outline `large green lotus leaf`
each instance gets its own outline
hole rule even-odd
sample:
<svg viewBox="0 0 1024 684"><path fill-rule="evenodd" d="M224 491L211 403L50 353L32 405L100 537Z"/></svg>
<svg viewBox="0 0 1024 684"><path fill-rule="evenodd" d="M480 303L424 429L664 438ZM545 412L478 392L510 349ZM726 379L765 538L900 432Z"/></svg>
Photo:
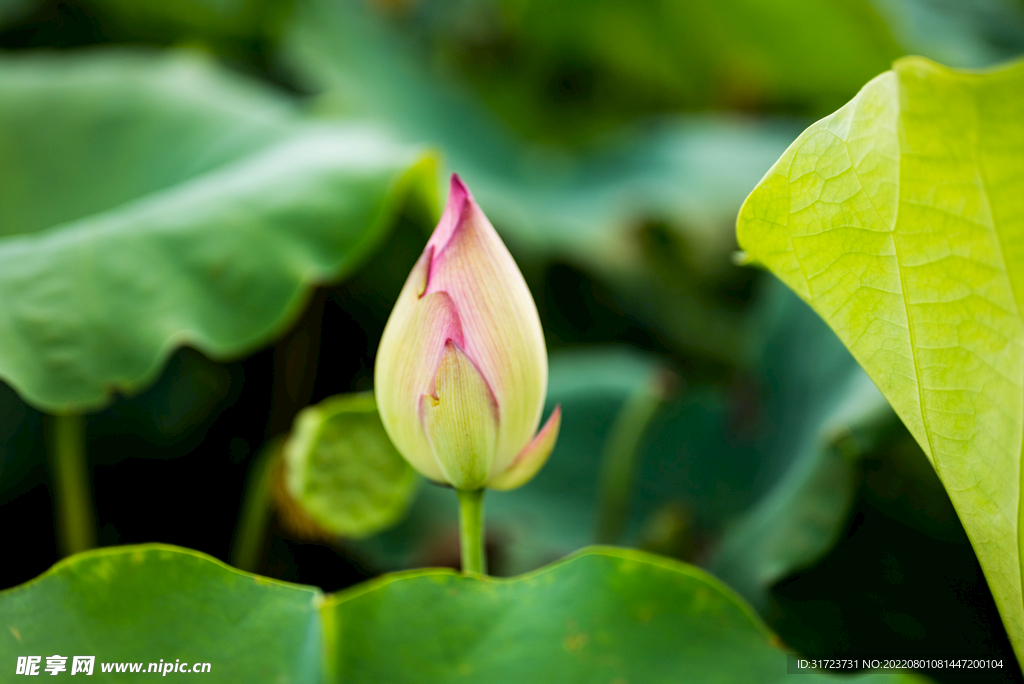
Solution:
<svg viewBox="0 0 1024 684"><path fill-rule="evenodd" d="M1024 323L1018 303L1024 283L1024 73L1024 63L982 73L953 71L921 58L907 58L868 84L848 105L804 131L745 202L738 221L738 240L753 260L770 268L826 320L881 390L933 463L970 537L1018 655L1024 657L1024 605L1021 593L1021 444L1024 421Z"/></svg>
<svg viewBox="0 0 1024 684"><path fill-rule="evenodd" d="M0 319L6 332L0 341L0 375L35 406L54 412L101 407L114 391L135 392L155 377L168 353L186 343L217 359L237 355L265 343L295 317L313 284L336 279L352 269L378 241L410 186L434 188L429 163L416 149L400 146L367 129L315 126L305 123L286 99L221 70L195 55L105 52L66 58L44 55L0 58L0 236Z"/></svg>
<svg viewBox="0 0 1024 684"><path fill-rule="evenodd" d="M19 657L41 655L40 675L51 655L67 656L65 676L70 674L73 655L95 656L94 677L112 663L141 663L141 674L117 673L118 681L149 681L148 663L170 662L211 663L204 679L213 682L410 682L591 682L630 681L647 682L712 681L725 683L788 681L786 656L777 639L739 598L718 581L696 568L648 554L612 548L595 548L533 574L510 580L466 577L447 570L423 570L383 577L325 599L316 588L291 585L237 571L195 551L155 544L90 551L65 560L35 580L0 593L0 611L5 629L0 634L0 659L13 668ZM849 679L880 684L923 681L910 673L890 673ZM811 674L808 682L838 680Z"/></svg>
<svg viewBox="0 0 1024 684"><path fill-rule="evenodd" d="M397 451L384 430L372 392L335 396L302 410L296 417L292 432L283 446L284 484L290 496L316 523L333 534L353 538L365 537L394 525L406 513L419 481L414 470Z"/></svg>
<svg viewBox="0 0 1024 684"><path fill-rule="evenodd" d="M323 598L318 589L284 583L240 572L198 552L156 544L91 551L62 561L33 581L0 593L0 656L6 672L13 674L18 656L42 656L40 674L45 676L46 656L67 656L65 677L72 673L72 656L96 656L93 675L105 682L108 677L127 682L150 681L155 675L146 672L149 662L208 662L212 668L201 677L209 682L279 682L315 684L320 681L321 627L319 608ZM142 663L142 674L103 675L103 663Z"/></svg>
<svg viewBox="0 0 1024 684"><path fill-rule="evenodd" d="M693 567L640 552L597 547L539 571L510 580L467 577L445 570L426 570L386 576L330 597L323 608L327 654L327 682L368 683L541 682L642 682L649 684L688 682L788 682L786 658L776 638L737 596L709 575ZM899 682L920 681L914 675L894 673L860 677L842 681ZM808 675L807 682L836 680L832 677Z"/></svg>

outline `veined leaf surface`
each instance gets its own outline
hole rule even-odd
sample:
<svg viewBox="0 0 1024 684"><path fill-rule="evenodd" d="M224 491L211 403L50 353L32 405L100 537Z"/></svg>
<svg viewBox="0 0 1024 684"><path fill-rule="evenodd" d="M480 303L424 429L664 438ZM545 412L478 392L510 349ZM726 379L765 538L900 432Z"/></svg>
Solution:
<svg viewBox="0 0 1024 684"><path fill-rule="evenodd" d="M1021 453L1024 424L1024 320L1020 306L1024 283L1024 63L985 72L957 72L921 58L905 58L866 85L850 103L806 130L777 162L746 201L738 219L738 240L753 260L766 266L806 300L829 324L863 366L931 459L972 541L1018 657L1024 657L1021 542L1024 502L1021 498Z"/></svg>

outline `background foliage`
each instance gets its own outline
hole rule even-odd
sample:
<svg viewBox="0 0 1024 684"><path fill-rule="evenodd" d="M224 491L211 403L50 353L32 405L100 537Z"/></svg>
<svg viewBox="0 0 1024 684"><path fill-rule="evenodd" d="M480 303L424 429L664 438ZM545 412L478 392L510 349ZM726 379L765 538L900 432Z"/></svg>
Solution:
<svg viewBox="0 0 1024 684"><path fill-rule="evenodd" d="M42 410L88 407L89 456L101 545L173 542L269 576L337 590L388 570L458 563L454 496L422 485L402 522L381 534L341 536L295 513L274 454L300 408L335 395L371 389L374 350L395 296L432 227L433 164L461 173L519 261L538 303L551 353L550 403L564 406L562 436L549 464L531 485L488 497L490 567L501 576L532 570L596 540L640 548L705 566L743 595L789 646L807 653L1013 656L967 537L927 460L843 346L811 310L766 274L732 264L734 218L744 197L804 127L837 108L903 53L923 54L954 66L985 66L1024 52L1024 6L1016 0L870 2L564 2L557 6L528 0L82 0L0 2L0 285L3 320L17 335L0 343L0 497L3 543L18 559L0 567L0 586L9 587L39 575L57 559ZM197 297L187 276L199 270L224 287ZM251 515L268 526L245 545L239 540ZM75 324L94 310L105 323L86 335ZM95 272L79 275L66 265L83 263Z"/></svg>

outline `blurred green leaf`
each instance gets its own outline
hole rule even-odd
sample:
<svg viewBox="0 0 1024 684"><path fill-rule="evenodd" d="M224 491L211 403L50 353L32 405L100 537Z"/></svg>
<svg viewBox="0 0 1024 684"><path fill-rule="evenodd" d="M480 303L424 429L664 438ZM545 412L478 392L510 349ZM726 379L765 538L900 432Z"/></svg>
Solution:
<svg viewBox="0 0 1024 684"><path fill-rule="evenodd" d="M285 3L280 0L86 0L86 5L92 5L115 18L119 29L135 35L157 40L190 39L212 39L256 40L283 12Z"/></svg>
<svg viewBox="0 0 1024 684"><path fill-rule="evenodd" d="M284 50L309 88L326 92L325 111L389 122L403 138L434 143L445 151L447 164L465 178L490 216L510 240L596 267L601 275L644 272L636 228L645 222L661 222L685 238L694 255L687 266L696 270L722 271L733 246L732 222L744 196L798 131L793 121L763 116L775 106L789 113L823 113L838 105L908 49L927 50L942 56L958 48L973 66L1024 50L1024 11L1016 0L982 0L979 4L928 0L761 3L755 0L629 3L623 0L573 1L556 6L533 0L487 0L380 3L376 15L357 0L299 0ZM566 101L551 86L584 80L585 99ZM706 102L742 111L761 110L760 119L707 114ZM610 122L592 99L614 106L639 107ZM516 127L501 117L519 108L510 117L547 122Z"/></svg>
<svg viewBox="0 0 1024 684"><path fill-rule="evenodd" d="M395 524L407 511L419 481L414 471L393 446L380 420L372 393L335 396L301 411L296 418L293 430L284 446L284 482L289 494L315 522L333 534L351 538L365 537Z"/></svg>
<svg viewBox="0 0 1024 684"><path fill-rule="evenodd" d="M5 28L10 24L31 12L37 4L37 0L0 0L0 28Z"/></svg>
<svg viewBox="0 0 1024 684"><path fill-rule="evenodd" d="M132 397L119 397L102 413L90 416L89 433L93 437L131 433L140 436L148 443L158 447L170 447L185 440L198 444L211 421L236 400L241 387L232 388L232 373L223 365L215 363L193 349L183 348L173 353L167 361L158 379L143 391ZM94 455L93 463L112 462L113 454L102 453ZM151 457L161 451L146 454L133 454L133 457Z"/></svg>
<svg viewBox="0 0 1024 684"><path fill-rule="evenodd" d="M1022 422L1024 418L1024 322L1017 299L1022 288L1024 201L1024 63L980 73L954 71L920 58L907 58L871 82L849 104L804 131L747 200L738 220L739 241L754 260L767 266L821 314L871 376L933 463L972 541L1016 652L1024 658L1024 599L1021 595L1022 564L1020 487Z"/></svg>
<svg viewBox="0 0 1024 684"><path fill-rule="evenodd" d="M871 0L878 11L887 21L894 35L904 47L905 53L921 55L951 66L976 68L989 66L1024 53L1024 4L1018 0L973 0L969 3L958 0Z"/></svg>
<svg viewBox="0 0 1024 684"><path fill-rule="evenodd" d="M821 393L826 411L815 425L806 430L789 467L757 503L732 524L720 540L708 562L709 569L741 594L759 611L767 609L767 590L776 582L821 558L838 541L856 494L856 460L872 446L893 418L891 410L871 380L856 366L847 373L829 378L834 391Z"/></svg>
<svg viewBox="0 0 1024 684"><path fill-rule="evenodd" d="M778 282L769 282L757 314L769 331L760 344L759 363L765 374L757 440L763 455L760 494L755 502L729 523L707 559L707 566L760 610L767 608L767 588L797 569L808 566L832 548L844 529L859 484L855 461L887 436L895 418L881 394L842 344L814 312Z"/></svg>
<svg viewBox="0 0 1024 684"><path fill-rule="evenodd" d="M824 4L803 0L781 4L746 0L632 3L622 0L570 0L554 5L534 0L436 0L416 3L376 3L378 19L390 18L391 27L403 33L405 48L430 57L421 61L443 78L455 78L471 86L476 97L511 128L529 139L558 142L585 140L641 117L670 112L730 109L813 113L827 111L853 94L865 80L885 69L902 51L869 0L845 0ZM335 12L350 11L333 2Z"/></svg>
<svg viewBox="0 0 1024 684"><path fill-rule="evenodd" d="M324 607L328 681L357 684L375 682L563 682L775 682L788 681L786 658L776 639L744 603L716 580L697 568L643 553L598 546L545 569L513 580L465 577L452 571L425 570L384 577L330 597ZM850 678L841 681L902 682L921 681L914 675L894 673ZM807 675L807 682L838 680L829 676Z"/></svg>
<svg viewBox="0 0 1024 684"><path fill-rule="evenodd" d="M403 138L436 144L445 151L447 165L461 174L502 233L514 242L567 256L605 271L638 269L640 248L635 235L638 222L665 221L694 244L695 264L719 269L734 244L730 226L744 195L799 130L790 120L716 119L701 116L653 121L642 127L622 129L598 143L578 149L533 143L507 127L471 93L448 80L433 75L424 67L425 59L404 40L354 1L304 0L298 3L295 20L284 46L291 61L312 90L326 91L323 112L387 122ZM868 75L888 65L885 59Z"/></svg>
<svg viewBox="0 0 1024 684"><path fill-rule="evenodd" d="M511 129L475 95L449 79L431 72L412 42L353 1L304 0L297 4L296 18L285 43L286 53L311 90L324 92L321 102L323 114L384 121L403 139L432 142L445 152L446 166L460 173L517 256L567 261L609 284L628 310L670 345L729 363L744 362L746 350L739 314L723 306L716 284L732 275L730 255L735 248L733 220L744 196L798 132L799 124L788 118L692 115L662 117L615 128L583 144L539 143Z"/></svg>
<svg viewBox="0 0 1024 684"><path fill-rule="evenodd" d="M0 503L5 503L22 494L46 475L45 465L46 461L42 437L43 431L42 416L30 408L6 383L0 383Z"/></svg>
<svg viewBox="0 0 1024 684"><path fill-rule="evenodd" d="M119 674L116 679L129 682L153 679L146 671L149 662L209 662L212 669L201 677L210 682L276 681L313 684L320 681L321 635L321 591L242 573L200 553L160 544L90 551L61 562L35 580L0 593L0 608L5 628L0 635L0 658L12 674L18 656L42 655L41 675L48 655L68 656L65 675L71 674L72 655L96 656L93 675L103 682L102 662L143 662L141 675Z"/></svg>
<svg viewBox="0 0 1024 684"><path fill-rule="evenodd" d="M667 111L715 109L826 111L852 95L865 80L885 69L902 52L869 0L848 0L826 3L803 0L770 4L755 0L697 0L685 3L657 0L637 4L623 0L567 0L554 5L540 0L430 1L401 19L418 27L439 58L470 80L485 99L517 127L551 137L578 136L610 127L629 117Z"/></svg>
<svg viewBox="0 0 1024 684"><path fill-rule="evenodd" d="M190 55L105 52L66 58L44 55L0 58L0 233L0 314L6 322L0 345L0 374L31 403L50 412L102 407L114 392L136 392L154 379L172 349L186 343L216 359L239 355L265 343L295 319L313 285L348 274L378 243L409 190L433 192L432 164L423 154L366 129L316 126L303 122L288 100Z"/></svg>
<svg viewBox="0 0 1024 684"><path fill-rule="evenodd" d="M626 542L635 545L645 543L645 526L677 508L697 529L725 535L719 542L728 548L749 532L749 525L763 525L767 501L775 520L787 520L788 528L762 533L759 542L738 555L715 553L706 560L758 607L768 579L761 566L771 566L774 580L825 553L838 537L846 520L856 483L850 454L843 460L830 449L831 442L855 432L863 446L878 438L890 413L852 357L812 311L783 287L768 287L752 316L747 334L756 341L759 376L728 390L706 385L688 387L654 419L639 447ZM528 488L488 496L489 521L508 532L513 572L535 566L584 545L597 517L599 462L611 424L631 393L648 381L658 364L654 358L595 350L552 355L549 403L562 403L564 416L559 443L547 466ZM517 555L532 547L532 566ZM807 502L816 501L815 515L807 515ZM862 430L857 425L871 416Z"/></svg>

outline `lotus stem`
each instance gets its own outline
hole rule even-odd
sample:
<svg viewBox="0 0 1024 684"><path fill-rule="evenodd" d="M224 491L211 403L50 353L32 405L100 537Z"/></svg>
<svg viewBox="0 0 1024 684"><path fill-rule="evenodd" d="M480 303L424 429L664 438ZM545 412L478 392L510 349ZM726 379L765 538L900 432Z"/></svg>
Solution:
<svg viewBox="0 0 1024 684"><path fill-rule="evenodd" d="M54 491L58 549L62 556L67 556L95 547L97 542L95 516L86 453L85 430L85 418L80 413L49 416L49 449Z"/></svg>
<svg viewBox="0 0 1024 684"><path fill-rule="evenodd" d="M626 528L635 476L637 453L642 439L651 423L669 398L674 395L678 380L674 374L665 369L660 369L628 397L616 417L605 443L600 480L596 542L603 544L618 543Z"/></svg>
<svg viewBox="0 0 1024 684"><path fill-rule="evenodd" d="M470 491L464 490L457 490L460 512L460 535L462 570L464 573L482 575L486 574L486 562L484 550L484 541L485 537L483 501L484 489Z"/></svg>
<svg viewBox="0 0 1024 684"><path fill-rule="evenodd" d="M267 533L272 514L272 496L271 489L283 438L277 437L271 439L260 451L251 463L248 475L241 508L232 543L230 559L233 566L249 572L258 572L265 556Z"/></svg>

